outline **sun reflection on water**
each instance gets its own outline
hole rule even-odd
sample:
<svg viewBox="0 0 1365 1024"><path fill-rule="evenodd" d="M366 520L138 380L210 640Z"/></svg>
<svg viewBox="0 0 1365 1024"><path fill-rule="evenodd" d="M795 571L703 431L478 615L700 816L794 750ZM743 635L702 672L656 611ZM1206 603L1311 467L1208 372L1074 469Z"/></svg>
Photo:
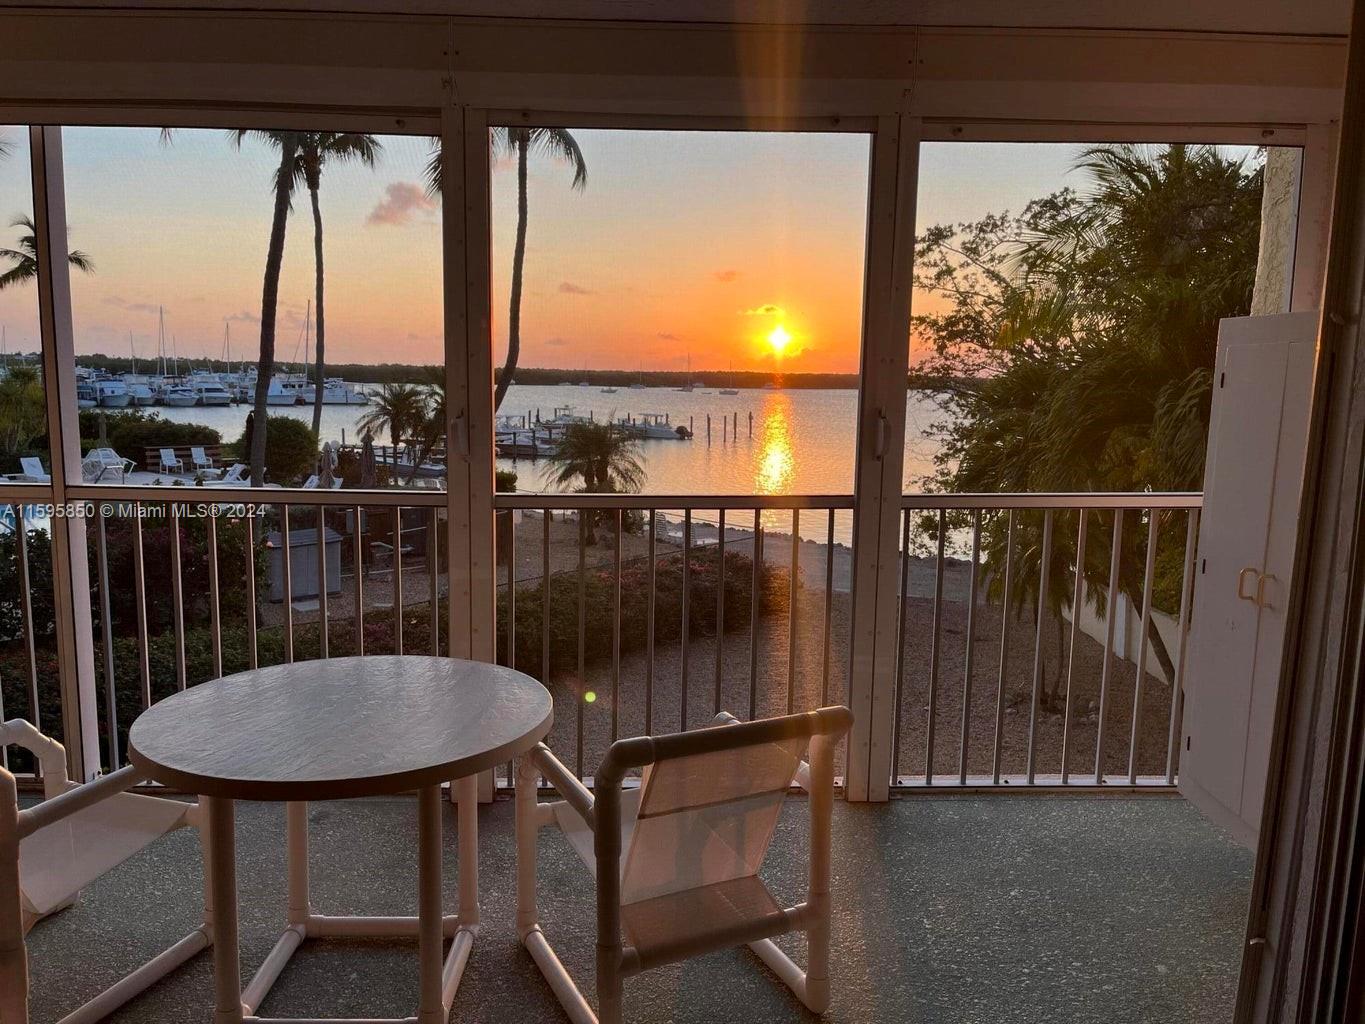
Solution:
<svg viewBox="0 0 1365 1024"><path fill-rule="evenodd" d="M773 395L766 401L761 412L762 417L759 452L755 468L755 490L761 494L779 494L790 493L795 467L795 455L792 436L790 398L785 395Z"/></svg>

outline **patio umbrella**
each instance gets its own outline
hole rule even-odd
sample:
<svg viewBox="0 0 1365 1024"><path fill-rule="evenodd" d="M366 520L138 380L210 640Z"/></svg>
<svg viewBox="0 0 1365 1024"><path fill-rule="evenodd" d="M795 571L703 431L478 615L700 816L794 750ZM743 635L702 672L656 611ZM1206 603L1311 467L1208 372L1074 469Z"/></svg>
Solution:
<svg viewBox="0 0 1365 1024"><path fill-rule="evenodd" d="M327 442L322 445L319 457L318 488L330 491L334 485L335 478L336 460L331 443Z"/></svg>
<svg viewBox="0 0 1365 1024"><path fill-rule="evenodd" d="M372 435L367 431L363 434L360 456L360 479L359 484L362 489L371 489L375 487L377 482L377 468Z"/></svg>

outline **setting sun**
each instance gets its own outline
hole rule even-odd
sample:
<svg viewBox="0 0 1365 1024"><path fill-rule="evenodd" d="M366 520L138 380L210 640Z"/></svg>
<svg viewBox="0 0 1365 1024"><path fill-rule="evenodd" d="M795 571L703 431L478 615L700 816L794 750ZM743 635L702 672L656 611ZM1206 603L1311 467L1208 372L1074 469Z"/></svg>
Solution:
<svg viewBox="0 0 1365 1024"><path fill-rule="evenodd" d="M773 328L767 337L767 341L776 356L780 357L784 354L792 339L791 335L783 325L779 324Z"/></svg>

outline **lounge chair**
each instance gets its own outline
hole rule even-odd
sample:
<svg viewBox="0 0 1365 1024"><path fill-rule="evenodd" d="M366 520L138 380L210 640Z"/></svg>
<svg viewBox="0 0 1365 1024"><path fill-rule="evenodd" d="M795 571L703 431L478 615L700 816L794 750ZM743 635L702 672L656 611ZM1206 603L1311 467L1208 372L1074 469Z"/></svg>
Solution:
<svg viewBox="0 0 1365 1024"><path fill-rule="evenodd" d="M82 461L82 473L84 481L94 483L105 482L106 478L113 478L119 483L125 482L127 473L136 467L136 463L119 455L114 449L105 447L92 449Z"/></svg>
<svg viewBox="0 0 1365 1024"><path fill-rule="evenodd" d="M318 475L314 474L309 476L302 486L302 489L317 489L319 481Z"/></svg>
<svg viewBox="0 0 1365 1024"><path fill-rule="evenodd" d="M204 447L194 446L190 448L191 460L195 471L206 475L211 474L221 475L222 470L214 465L213 461L206 453Z"/></svg>
<svg viewBox="0 0 1365 1024"><path fill-rule="evenodd" d="M729 947L747 945L811 1012L823 1013L829 1006L830 872L834 748L853 722L847 707L829 707L811 713L740 724L730 715L719 715L711 729L614 742L596 773L594 795L541 743L519 762L516 774L516 820L519 936L574 1024L621 1024L622 982L635 973ZM596 1016L541 931L536 903L535 870L538 829L557 825L597 882L596 978L599 1007ZM810 826L809 890L805 903L787 909L778 904L758 876L787 792L794 781L809 792ZM808 968L803 972L771 939L799 931L807 934ZM537 799L538 777L543 775L564 799L542 806ZM624 791L622 781L633 769L643 769L640 788ZM800 759L809 744L810 765Z"/></svg>
<svg viewBox="0 0 1365 1024"><path fill-rule="evenodd" d="M245 484L249 483L249 468L246 464L236 463L224 473L220 479L222 483L237 484Z"/></svg>
<svg viewBox="0 0 1365 1024"><path fill-rule="evenodd" d="M19 810L15 776L0 767L0 1019L7 1024L28 1024L28 979L25 935L43 918L75 903L81 889L172 830L199 824L199 805L126 792L144 779L132 765L80 786L68 782L64 747L18 718L0 725L0 746L17 745L31 751L42 769L45 799L35 806ZM142 966L65 1019L86 1022L102 1019L211 944L211 926L207 921L153 960Z"/></svg>
<svg viewBox="0 0 1365 1024"><path fill-rule="evenodd" d="M51 484L51 477L43 468L40 457L22 457L20 460L21 472L17 474L12 474L10 478L15 481L22 482L45 484Z"/></svg>
<svg viewBox="0 0 1365 1024"><path fill-rule="evenodd" d="M165 472L184 473L184 462L176 456L174 449L170 448L162 448L160 451L160 470Z"/></svg>

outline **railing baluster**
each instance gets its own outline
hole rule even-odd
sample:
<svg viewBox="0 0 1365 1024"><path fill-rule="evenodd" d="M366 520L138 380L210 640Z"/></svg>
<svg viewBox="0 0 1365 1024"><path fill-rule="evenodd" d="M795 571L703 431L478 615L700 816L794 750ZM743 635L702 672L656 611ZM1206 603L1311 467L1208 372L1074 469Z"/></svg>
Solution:
<svg viewBox="0 0 1365 1024"><path fill-rule="evenodd" d="M116 770L121 766L119 752L115 672L113 648L112 605L110 594L110 578L108 562L106 518L102 505L96 517L96 553L101 625L102 661L104 681L106 730L108 738L110 770Z"/></svg>
<svg viewBox="0 0 1365 1024"><path fill-rule="evenodd" d="M925 776L926 786L933 783L937 704L937 688L941 650L941 626L946 534L946 511L940 508L938 518L938 534L931 644L929 684L928 689L928 716L926 730L926 761Z"/></svg>
<svg viewBox="0 0 1365 1024"><path fill-rule="evenodd" d="M441 652L440 641L439 580L439 535L438 510L434 505L430 510L427 543L427 560L429 583L429 614L432 656L439 656ZM512 591L510 568L509 570L509 596Z"/></svg>
<svg viewBox="0 0 1365 1024"><path fill-rule="evenodd" d="M759 629L761 606L761 592L763 552L763 529L760 509L754 509L754 532L752 552L752 567L750 625L750 668L748 717L750 721L755 720L757 703L757 677L759 653Z"/></svg>
<svg viewBox="0 0 1365 1024"><path fill-rule="evenodd" d="M541 682L548 688L550 684L550 634L549 629L551 594L550 561L550 532L552 520L552 510L544 507L541 511L542 517L542 566L541 589Z"/></svg>
<svg viewBox="0 0 1365 1024"><path fill-rule="evenodd" d="M326 562L326 525L325 506L319 505L316 512L315 548L317 556L318 616L318 657L323 658L329 657L329 625L328 584Z"/></svg>
<svg viewBox="0 0 1365 1024"><path fill-rule="evenodd" d="M285 615L284 650L286 663L292 663L294 659L294 639L292 593L292 551L290 539L289 505L285 503L280 506L281 518L283 608Z"/></svg>
<svg viewBox="0 0 1365 1024"><path fill-rule="evenodd" d="M894 691L892 734L893 757L891 779L893 786L899 784L902 735L903 696L905 684L905 651L908 609L911 510L901 510L900 571L897 599L896 668Z"/></svg>
<svg viewBox="0 0 1365 1024"><path fill-rule="evenodd" d="M800 541L799 524L799 508L792 508L790 577L789 584L789 615L788 630L789 634L787 676L787 715L795 712L797 633L797 609L799 578Z"/></svg>
<svg viewBox="0 0 1365 1024"><path fill-rule="evenodd" d="M403 507L398 505L394 509L394 543L391 579L393 598L392 604L395 653L401 656L404 652L404 600L402 575L403 565L402 516Z"/></svg>
<svg viewBox="0 0 1365 1024"><path fill-rule="evenodd" d="M28 551L28 533L27 522L23 505L19 503L17 507L16 524L18 538L17 551L21 593L21 615L24 634L24 641L29 667L27 682L29 711L29 721L40 730L42 721L38 687L35 635L31 597L31 586Z"/></svg>
<svg viewBox="0 0 1365 1024"><path fill-rule="evenodd" d="M831 508L828 512L828 521L827 525L823 635L821 706L828 706L830 701L830 678L833 580L835 549L834 545L835 527L835 510Z"/></svg>
<svg viewBox="0 0 1365 1024"><path fill-rule="evenodd" d="M1054 523L1054 510L1049 508L1044 511L1042 544L1040 556L1038 592L1035 601L1036 624L1032 690L1030 710L1026 775L1027 784L1034 785L1036 770L1036 733L1042 693L1044 666L1043 650L1044 628L1049 587Z"/></svg>
<svg viewBox="0 0 1365 1024"><path fill-rule="evenodd" d="M179 505L173 502L170 505L172 607L177 685L179 691L185 691L187 684L187 675L184 621L182 563L179 520L180 518Z"/></svg>
<svg viewBox="0 0 1365 1024"><path fill-rule="evenodd" d="M683 534L681 614L680 684L680 731L687 731L687 720L689 677L690 617L690 564L692 525L692 512L688 509L684 511Z"/></svg>
<svg viewBox="0 0 1365 1024"><path fill-rule="evenodd" d="M653 734L653 682L655 655L656 566L656 546L657 510L650 508L648 520L648 559L647 582L646 625L645 727L646 734Z"/></svg>
<svg viewBox="0 0 1365 1024"><path fill-rule="evenodd" d="M1094 781L1097 786L1104 782L1103 774L1107 717L1110 685L1113 666L1113 652L1119 596L1124 510L1118 507L1114 511L1114 521L1111 545L1111 561L1106 600L1106 632L1100 689L1096 740Z"/></svg>
<svg viewBox="0 0 1365 1024"><path fill-rule="evenodd" d="M206 527L207 537L207 548L210 625L214 678L222 678L223 672L221 610L219 591L220 586L217 541L216 516L211 514L208 518Z"/></svg>
<svg viewBox="0 0 1365 1024"><path fill-rule="evenodd" d="M713 713L718 715L722 709L723 650L724 647L725 581L726 510L721 507L718 511L717 573L715 643L715 669Z"/></svg>
<svg viewBox="0 0 1365 1024"><path fill-rule="evenodd" d="M247 651L249 669L258 668L257 619L256 559L257 555L255 540L255 517L249 514L245 520L247 605Z"/></svg>
<svg viewBox="0 0 1365 1024"><path fill-rule="evenodd" d="M508 623L507 636L507 666L515 670L516 664L515 646L516 638L516 601L517 585L516 560L516 545L515 536L516 530L515 513L509 509L506 513L509 521L507 557L506 556L508 597L507 602ZM513 783L514 777L509 774L509 785Z"/></svg>
<svg viewBox="0 0 1365 1024"><path fill-rule="evenodd" d="M581 779L584 774L584 721L587 689L586 666L586 539L588 518L593 515L592 510L580 509L577 514L579 538L578 557L577 650L577 683L579 691L576 695L576 775Z"/></svg>
<svg viewBox="0 0 1365 1024"><path fill-rule="evenodd" d="M995 715L994 746L992 764L992 783L1000 785L1004 718L1004 701L1007 678L1009 617L1013 582L1013 556L1016 522L1016 511L1009 508L1007 515L1007 534L1005 560L1004 587L1002 603L999 666Z"/></svg>
<svg viewBox="0 0 1365 1024"><path fill-rule="evenodd" d="M1137 764L1142 708L1144 696L1149 643L1148 637L1152 619L1155 564L1158 541L1159 516L1156 509L1150 509L1146 556L1143 585L1143 605L1138 643L1138 655L1134 691L1129 754L1128 779L1130 785L1136 785Z"/></svg>
<svg viewBox="0 0 1365 1024"><path fill-rule="evenodd" d="M1176 769L1183 714L1183 683L1198 543L1198 531L1200 512L1191 508L1187 515L1187 527L1183 559L1184 566L1178 624L1176 672L1171 694L1167 752L1166 781L1167 785L1174 785L1176 780Z"/></svg>
<svg viewBox="0 0 1365 1024"><path fill-rule="evenodd" d="M610 735L613 743L618 739L619 717L619 696L621 681L622 598L622 538L624 522L622 509L616 509L615 516L614 574L614 600L612 654L612 689Z"/></svg>
<svg viewBox="0 0 1365 1024"><path fill-rule="evenodd" d="M981 510L975 508L972 512L972 551L966 624L966 646L964 656L962 715L960 745L959 784L966 786L967 781L971 714L972 706L971 701L974 655L974 622L978 597L978 581L980 566Z"/></svg>
<svg viewBox="0 0 1365 1024"><path fill-rule="evenodd" d="M1075 683L1075 672L1079 641L1081 634L1080 622L1084 611L1085 591L1085 558L1089 509L1081 508L1078 512L1078 519L1072 609L1062 741L1061 781L1063 785L1069 783L1069 760L1073 714L1073 698Z"/></svg>
<svg viewBox="0 0 1365 1024"><path fill-rule="evenodd" d="M363 512L360 506L354 508L354 517L352 528L353 590L353 607L354 648L356 656L363 656L365 652L364 633L364 565L362 531L362 520Z"/></svg>

